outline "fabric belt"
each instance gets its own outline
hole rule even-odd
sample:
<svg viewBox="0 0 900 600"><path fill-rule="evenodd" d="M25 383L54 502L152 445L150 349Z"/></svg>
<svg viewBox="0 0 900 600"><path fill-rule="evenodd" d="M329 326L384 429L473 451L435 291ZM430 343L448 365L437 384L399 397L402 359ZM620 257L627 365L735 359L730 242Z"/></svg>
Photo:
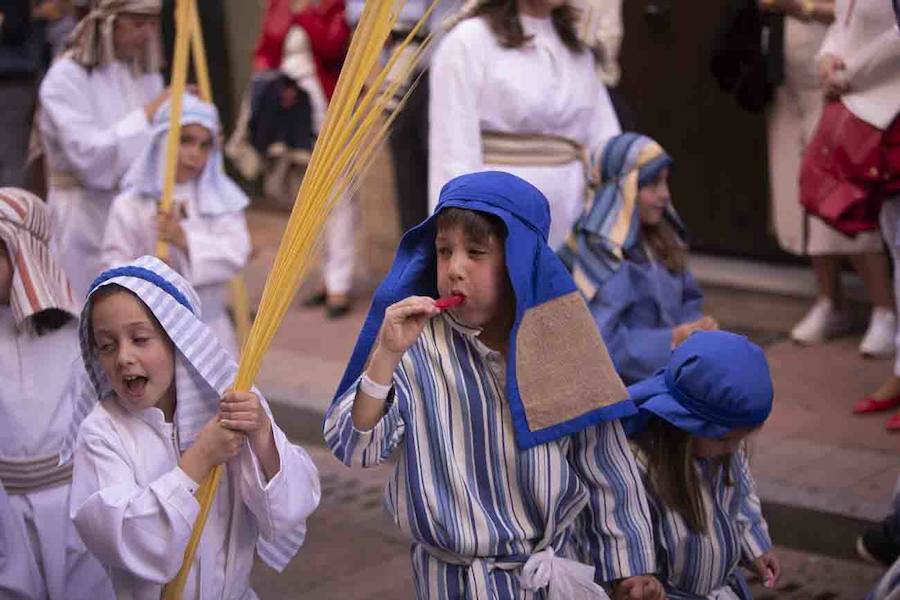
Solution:
<svg viewBox="0 0 900 600"><path fill-rule="evenodd" d="M6 458L0 459L0 480L8 494L24 494L68 483L72 477L72 461L59 466L59 455L53 455L40 458L19 460Z"/></svg>
<svg viewBox="0 0 900 600"><path fill-rule="evenodd" d="M592 175L592 167L588 149L582 144L567 137L544 134L526 134L491 131L482 131L482 141L483 163L488 164L520 166L560 166L575 162L581 163L589 189L595 186Z"/></svg>
<svg viewBox="0 0 900 600"><path fill-rule="evenodd" d="M50 171L48 177L48 187L56 189L73 189L81 187L81 184L77 177L73 173L64 171Z"/></svg>
<svg viewBox="0 0 900 600"><path fill-rule="evenodd" d="M521 559L499 559L492 557L476 557L464 556L421 543L422 548L433 557L443 562L467 567L465 571L466 582L470 597L493 599L499 597L490 571L498 569L506 571L516 570L521 568L523 572L519 577L523 589L528 590L547 589L546 600L609 600L602 587L594 583L594 568L570 559L557 556L552 545Z"/></svg>

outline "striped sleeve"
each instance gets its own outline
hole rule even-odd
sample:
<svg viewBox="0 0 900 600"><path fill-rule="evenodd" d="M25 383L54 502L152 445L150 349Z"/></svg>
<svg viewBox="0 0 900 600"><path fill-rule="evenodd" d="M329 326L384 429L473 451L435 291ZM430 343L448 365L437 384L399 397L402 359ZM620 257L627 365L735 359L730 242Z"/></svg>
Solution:
<svg viewBox="0 0 900 600"><path fill-rule="evenodd" d="M749 465L746 452L742 451L735 456L737 460L736 473L738 488L741 492L742 496L740 500L739 511L737 518L739 527L742 559L743 563L749 563L770 550L772 545L768 530L767 524L762 514L760 501L755 491L755 484L749 469Z"/></svg>
<svg viewBox="0 0 900 600"><path fill-rule="evenodd" d="M405 425L401 417L397 396L402 385L400 376L395 372L394 379L394 387L388 398L385 413L371 430L362 431L354 427L351 414L359 383L359 379L328 408L324 423L324 434L326 442L337 458L347 466L373 467L386 460L404 437Z"/></svg>
<svg viewBox="0 0 900 600"><path fill-rule="evenodd" d="M589 490L589 502L579 521L579 533L584 551L596 570L595 579L599 582L608 582L627 577L655 572L654 546L650 514L644 488L636 463L619 421L611 421L582 431L575 435L570 450L570 461Z"/></svg>

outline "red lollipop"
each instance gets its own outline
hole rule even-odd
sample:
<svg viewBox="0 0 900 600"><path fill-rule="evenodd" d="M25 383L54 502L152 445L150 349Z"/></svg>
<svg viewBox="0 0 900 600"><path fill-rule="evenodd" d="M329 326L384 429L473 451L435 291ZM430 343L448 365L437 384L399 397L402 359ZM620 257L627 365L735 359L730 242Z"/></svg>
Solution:
<svg viewBox="0 0 900 600"><path fill-rule="evenodd" d="M458 294L453 295L439 298L435 301L437 308L444 310L451 308L456 307L462 304L465 300L465 296Z"/></svg>

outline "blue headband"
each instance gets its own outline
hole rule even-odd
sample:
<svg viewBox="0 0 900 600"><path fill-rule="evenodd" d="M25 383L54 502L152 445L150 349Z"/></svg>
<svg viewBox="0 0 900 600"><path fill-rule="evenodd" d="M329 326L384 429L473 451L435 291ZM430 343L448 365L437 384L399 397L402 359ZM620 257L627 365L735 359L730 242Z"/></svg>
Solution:
<svg viewBox="0 0 900 600"><path fill-rule="evenodd" d="M92 291L104 283L114 278L121 277L132 277L144 280L155 285L165 291L179 303L194 314L194 310L185 296L171 283L156 273L146 268L131 265L121 267L111 268L101 273L92 283L89 288Z"/></svg>

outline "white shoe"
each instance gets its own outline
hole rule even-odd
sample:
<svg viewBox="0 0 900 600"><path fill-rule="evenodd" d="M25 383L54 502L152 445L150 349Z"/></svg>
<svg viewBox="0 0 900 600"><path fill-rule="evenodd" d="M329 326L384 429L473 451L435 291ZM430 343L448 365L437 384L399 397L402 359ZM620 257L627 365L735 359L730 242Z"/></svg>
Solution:
<svg viewBox="0 0 900 600"><path fill-rule="evenodd" d="M872 311L868 328L859 346L860 353L866 356L882 358L893 356L895 351L895 336L897 332L897 320L894 311L886 308L876 307Z"/></svg>
<svg viewBox="0 0 900 600"><path fill-rule="evenodd" d="M790 334L791 340L803 344L814 344L823 342L830 338L849 331L851 323L846 315L835 309L830 299L820 298L811 308L800 322L795 325Z"/></svg>

